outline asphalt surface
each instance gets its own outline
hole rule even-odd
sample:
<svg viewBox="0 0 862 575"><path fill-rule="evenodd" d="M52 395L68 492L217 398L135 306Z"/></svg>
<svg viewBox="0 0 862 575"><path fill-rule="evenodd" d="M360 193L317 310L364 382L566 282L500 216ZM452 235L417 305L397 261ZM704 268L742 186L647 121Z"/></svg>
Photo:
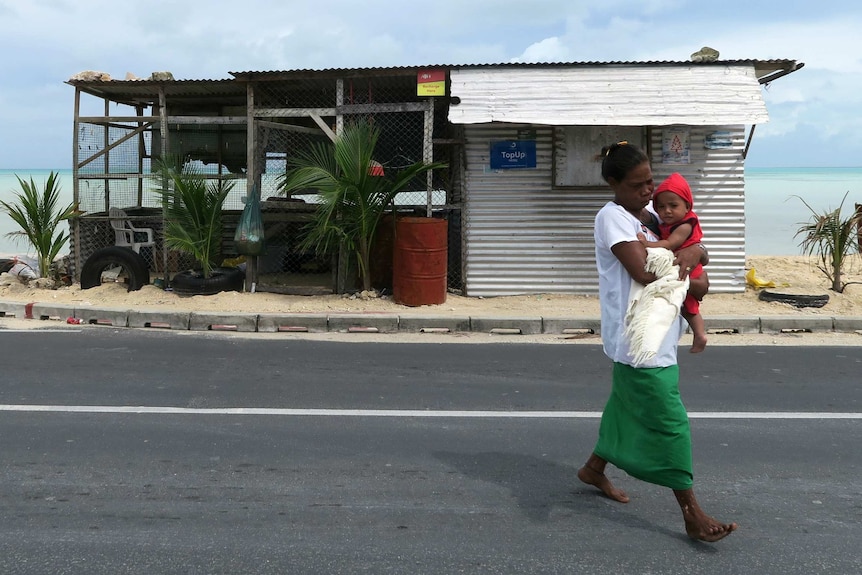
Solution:
<svg viewBox="0 0 862 575"><path fill-rule="evenodd" d="M86 326L70 329L13 331L0 327L0 345L7 368L0 386L0 573L858 573L862 567L857 541L862 515L859 443L862 438L862 346L715 346L696 356L681 354L682 393L692 419L696 488L706 511L741 524L738 532L716 545L691 542L684 534L678 510L668 490L639 482L614 469L609 475L634 497L627 506L611 502L576 481L575 472L593 446L609 380L609 364L598 345L513 343L479 345L324 341L251 337L215 333L138 330Z"/></svg>

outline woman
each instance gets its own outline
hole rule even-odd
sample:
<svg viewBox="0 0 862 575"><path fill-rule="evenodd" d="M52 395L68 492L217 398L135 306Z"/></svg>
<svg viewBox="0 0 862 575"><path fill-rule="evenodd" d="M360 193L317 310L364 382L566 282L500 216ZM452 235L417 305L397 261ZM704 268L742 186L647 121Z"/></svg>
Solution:
<svg viewBox="0 0 862 575"><path fill-rule="evenodd" d="M685 323L679 317L666 335L657 353L651 358L640 363L635 362L624 334L626 312L632 280L645 285L657 278L644 270L647 251L636 235L643 232L652 242L657 238L657 218L648 208L654 187L649 157L635 146L622 142L603 149L602 176L614 192L614 199L600 210L595 221L596 258L600 282L601 330L604 352L614 362L612 392L603 413L596 448L578 474L580 480L599 489L610 498L625 503L630 499L623 491L615 487L603 473L608 461L636 478L671 488L681 508L687 534L694 539L712 542L722 539L737 528L736 523L722 524L702 511L693 492L690 431L687 414L679 396L678 384L677 345ZM707 251L700 244L679 250L675 262L680 266L681 280L699 263L708 263ZM704 273L699 279L691 279L690 294L701 299L708 289L708 278Z"/></svg>

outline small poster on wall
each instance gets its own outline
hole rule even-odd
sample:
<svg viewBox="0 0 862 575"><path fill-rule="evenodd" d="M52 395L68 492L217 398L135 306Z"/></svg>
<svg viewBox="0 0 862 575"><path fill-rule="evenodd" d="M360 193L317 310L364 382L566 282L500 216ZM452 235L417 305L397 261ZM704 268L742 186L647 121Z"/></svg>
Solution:
<svg viewBox="0 0 862 575"><path fill-rule="evenodd" d="M417 96L445 96L446 90L446 70L423 70L417 73Z"/></svg>
<svg viewBox="0 0 862 575"><path fill-rule="evenodd" d="M705 136L704 143L704 148L709 149L730 149L733 145L733 139L731 133L728 131L715 131Z"/></svg>
<svg viewBox="0 0 862 575"><path fill-rule="evenodd" d="M690 164L690 130L686 128L673 128L663 130L662 145L662 163L667 164Z"/></svg>
<svg viewBox="0 0 862 575"><path fill-rule="evenodd" d="M495 170L536 168L537 157L535 140L504 140L490 142L490 169Z"/></svg>

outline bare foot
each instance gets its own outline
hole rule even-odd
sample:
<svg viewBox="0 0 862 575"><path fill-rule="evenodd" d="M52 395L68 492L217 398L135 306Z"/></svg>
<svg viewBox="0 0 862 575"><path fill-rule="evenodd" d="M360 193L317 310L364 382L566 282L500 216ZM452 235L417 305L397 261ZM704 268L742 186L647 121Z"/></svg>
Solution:
<svg viewBox="0 0 862 575"><path fill-rule="evenodd" d="M705 334L694 334L693 341L692 345L690 349L690 353L698 353L703 352L706 346L707 342L707 338Z"/></svg>
<svg viewBox="0 0 862 575"><path fill-rule="evenodd" d="M715 542L722 539L737 529L737 523L724 524L701 512L685 518L685 525L688 536L693 539L708 542Z"/></svg>
<svg viewBox="0 0 862 575"><path fill-rule="evenodd" d="M625 492L619 489L615 488L608 478L602 473L585 465L584 467L580 468L577 474L578 478L586 484L594 486L600 490L608 497L622 503L627 503L629 499Z"/></svg>

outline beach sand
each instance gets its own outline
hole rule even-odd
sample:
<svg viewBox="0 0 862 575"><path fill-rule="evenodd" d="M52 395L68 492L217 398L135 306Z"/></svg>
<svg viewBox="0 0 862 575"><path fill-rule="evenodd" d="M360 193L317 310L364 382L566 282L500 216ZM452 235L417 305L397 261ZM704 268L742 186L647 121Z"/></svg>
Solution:
<svg viewBox="0 0 862 575"><path fill-rule="evenodd" d="M600 315L598 297L591 296L547 294L477 298L448 294L445 304L414 307L409 307L394 303L390 297L373 298L347 297L339 295L298 296L267 293L224 292L217 295L182 297L149 285L138 291L128 292L119 284L105 284L85 291L75 285L54 290L37 288L15 282L0 287L0 301L12 301L67 304L78 306L195 311L279 313L388 313L422 315L593 317ZM748 286L742 294L708 294L700 308L707 322L710 316L750 316L806 314L837 316L862 316L862 259L858 254L851 257L845 268L846 282L860 282L846 287L843 293L832 292L825 276L816 267L816 259L802 256L752 256L746 259L746 269L754 268L758 279L776 282L780 290L794 293L829 296L829 302L822 308L799 308L783 303L758 300L758 290Z"/></svg>
<svg viewBox="0 0 862 575"><path fill-rule="evenodd" d="M408 307L394 303L390 297L374 298L347 297L338 295L299 296L268 293L249 293L227 292L210 296L181 297L150 285L138 291L128 292L119 284L107 284L86 291L75 285L54 290L26 286L15 280L9 285L0 285L0 301L53 303L66 305L191 312L300 313L387 313L402 316L543 317L598 317L600 313L598 297L549 294L480 298L448 294L445 304L416 307ZM708 329L710 317L727 316L750 317L808 315L862 317L862 259L857 254L847 264L845 281L860 283L847 286L843 293L832 292L824 275L815 268L815 259L799 256L752 256L747 259L746 267L755 269L757 278L775 282L784 291L801 294L830 296L828 303L820 308L798 308L788 304L758 300L758 289L747 287L742 294L708 294L701 307ZM599 336L592 334L575 335L549 334L502 336L478 332L457 332L449 334L398 333L361 333L361 342L412 343L529 343L591 345L600 344ZM724 346L862 346L862 332L817 332L808 333L793 332L774 334L711 333L707 347ZM204 334L211 337L245 337L358 342L357 335L339 332L302 333L184 332ZM30 330L45 326L46 322L15 318L0 319L0 328ZM691 334L685 334L680 343L681 352L691 344ZM75 329L83 326L52 322L52 326Z"/></svg>

